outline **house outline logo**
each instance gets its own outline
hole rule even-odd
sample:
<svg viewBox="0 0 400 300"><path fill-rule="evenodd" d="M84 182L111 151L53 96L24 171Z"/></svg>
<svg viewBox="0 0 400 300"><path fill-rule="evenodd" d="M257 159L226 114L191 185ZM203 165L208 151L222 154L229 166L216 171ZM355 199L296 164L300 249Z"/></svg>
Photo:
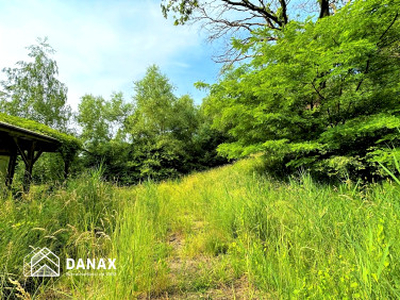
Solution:
<svg viewBox="0 0 400 300"><path fill-rule="evenodd" d="M45 247L41 249L40 248L36 248L30 253L24 257L24 275L27 277L60 277L60 258L47 248Z"/></svg>

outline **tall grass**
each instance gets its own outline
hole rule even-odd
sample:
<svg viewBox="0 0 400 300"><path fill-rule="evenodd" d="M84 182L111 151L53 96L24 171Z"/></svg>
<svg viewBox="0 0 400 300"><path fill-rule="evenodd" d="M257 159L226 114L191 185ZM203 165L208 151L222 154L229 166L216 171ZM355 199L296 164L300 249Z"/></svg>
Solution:
<svg viewBox="0 0 400 300"><path fill-rule="evenodd" d="M400 270L398 260L400 256L400 205L399 200L400 186L389 181L380 184L368 185L350 181L335 185L326 185L314 182L309 176L303 174L283 184L255 171L260 160L248 159L229 166L189 176L181 180L154 184L149 182L132 188L118 188L101 182L101 171L88 174L53 192L37 187L17 202L10 197L3 197L0 218L0 254L1 274L0 285L3 297L13 294L22 295L21 288L32 295L79 298L130 299L143 295L172 297L195 295L217 295L217 291L249 298L256 293L256 298L400 298ZM116 257L117 267L115 276L61 277L56 280L29 283L19 274L23 256L30 252L29 245L40 247L47 246L63 256L76 257Z"/></svg>
<svg viewBox="0 0 400 300"><path fill-rule="evenodd" d="M55 192L47 186L34 186L29 194L23 194L20 198L15 198L3 189L4 196L0 198L1 203L0 220L0 298L14 298L17 286L9 280L21 282L21 287L33 295L43 292L42 287L54 284L52 280L38 280L24 277L22 273L23 258L35 248L47 247L59 255L65 257L73 257L82 252L90 252L97 254L108 250L110 241L109 237L114 231L119 202L117 200L113 187L101 181L101 170L82 175L80 178L70 181L67 186L61 186Z"/></svg>

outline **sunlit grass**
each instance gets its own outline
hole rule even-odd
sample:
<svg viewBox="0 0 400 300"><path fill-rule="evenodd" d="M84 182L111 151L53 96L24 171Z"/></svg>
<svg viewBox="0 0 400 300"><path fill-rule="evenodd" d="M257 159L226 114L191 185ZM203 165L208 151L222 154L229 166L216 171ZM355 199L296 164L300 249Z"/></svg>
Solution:
<svg viewBox="0 0 400 300"><path fill-rule="evenodd" d="M29 294L55 295L59 298L68 295L77 298L130 299L137 296L184 297L188 295L207 295L216 296L218 291L239 297L304 298L398 298L400 294L400 275L398 259L400 255L400 207L399 202L400 186L389 181L367 186L349 181L338 185L326 185L313 182L312 178L303 174L283 184L255 171L260 163L260 158L251 158L232 165L189 176L180 180L156 184L148 182L132 188L118 188L102 182L100 178L101 172L95 172L74 181L52 193L43 188L35 187L30 194L16 201L10 197L3 197L0 215L1 237L0 244L1 280L3 297L10 294L9 287L18 295L16 280ZM115 257L117 261L116 276L67 277L63 276L55 281L36 282L23 278L20 272L23 256L30 252L29 245L40 247L48 246L62 256L77 257Z"/></svg>

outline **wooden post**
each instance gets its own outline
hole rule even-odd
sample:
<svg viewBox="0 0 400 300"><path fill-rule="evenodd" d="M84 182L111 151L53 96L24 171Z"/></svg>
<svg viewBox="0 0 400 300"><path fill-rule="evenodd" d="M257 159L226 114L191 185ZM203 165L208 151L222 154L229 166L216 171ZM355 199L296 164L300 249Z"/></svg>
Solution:
<svg viewBox="0 0 400 300"><path fill-rule="evenodd" d="M17 138L14 138L14 141L21 156L25 164L25 172L24 177L23 188L25 192L29 192L30 184L32 180L32 176L33 166L34 164L43 152L41 149L38 149L37 153L35 154L36 147L36 143L37 142L33 141L30 146L27 150L27 153L22 149Z"/></svg>
<svg viewBox="0 0 400 300"><path fill-rule="evenodd" d="M56 139L51 137L9 124L0 121L0 155L5 155L9 157L8 165L6 169L6 175L5 182L7 186L12 185L18 156L20 156L25 165L25 172L23 182L24 189L27 193L32 180L32 172L34 164L39 158L43 152L55 152L61 147L62 143ZM67 161L64 170L67 175L70 161Z"/></svg>
<svg viewBox="0 0 400 300"><path fill-rule="evenodd" d="M15 153L11 154L9 160L7 173L6 180L6 185L10 187L12 184L15 171L15 170L17 155L18 154Z"/></svg>

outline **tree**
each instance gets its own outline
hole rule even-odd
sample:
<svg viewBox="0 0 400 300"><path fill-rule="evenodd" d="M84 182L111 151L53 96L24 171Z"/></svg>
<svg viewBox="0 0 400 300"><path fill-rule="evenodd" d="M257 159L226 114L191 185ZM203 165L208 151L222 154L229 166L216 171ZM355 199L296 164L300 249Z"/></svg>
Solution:
<svg viewBox="0 0 400 300"><path fill-rule="evenodd" d="M135 83L134 112L128 122L132 145L132 157L130 162L134 169L139 170L138 178L145 178L162 179L176 176L183 173L187 173L193 170L202 169L220 164L227 160L221 159L216 159L216 139L210 138L204 134L209 123L204 122L201 112L188 95L177 98L173 92L174 88L167 77L162 73L157 66L150 66L143 79Z"/></svg>
<svg viewBox="0 0 400 300"><path fill-rule="evenodd" d="M33 120L64 132L68 132L68 123L71 117L71 109L67 102L67 89L65 85L58 80L58 67L56 61L50 57L55 53L46 38L37 40L37 44L26 47L29 51L29 61L18 61L15 68L6 68L2 69L7 79L0 81L0 111L13 116L17 116ZM62 166L62 159L59 153L56 154L46 153L41 156L36 164L32 175L34 181L45 181L57 179L64 179L65 170ZM67 162L70 158L63 157Z"/></svg>
<svg viewBox="0 0 400 300"><path fill-rule="evenodd" d="M93 148L97 147L102 143L108 142L113 139L124 139L125 121L127 117L131 114L132 109L132 105L124 102L122 93L112 93L110 101L107 101L101 96L96 97L92 95L86 95L81 98L81 102L78 106L78 114L76 118L78 124L82 129L81 137L85 144L85 148Z"/></svg>
<svg viewBox="0 0 400 300"><path fill-rule="evenodd" d="M174 88L167 77L161 73L158 67L153 65L148 68L143 79L134 83L134 88L135 92L134 101L134 114L130 117L131 129L131 133L135 136L155 136L164 134L170 132L172 128L172 122L174 117L172 112L174 104L177 100L177 99L173 93Z"/></svg>
<svg viewBox="0 0 400 300"><path fill-rule="evenodd" d="M292 3L288 0L214 0L210 1L188 0L161 0L161 7L165 18L172 12L175 25L182 25L190 21L199 22L210 32L209 39L212 41L220 38L226 35L235 39L240 43L247 45L251 45L251 37L253 31L265 27L269 29L268 35L263 36L263 41L275 41L278 37L278 31L282 31L287 24L296 17L296 12L300 7L309 6L309 1L296 2ZM344 1L338 0L318 0L319 12L319 19L330 15L336 11L337 7L342 5ZM230 48L227 52L220 57L217 61L224 62L246 58L242 53L235 51L235 48Z"/></svg>
<svg viewBox="0 0 400 300"><path fill-rule="evenodd" d="M109 141L110 139L109 126L105 117L105 100L101 97L96 97L92 95L84 95L81 99L81 101L78 106L78 114L76 118L78 124L82 129L81 137L85 144L86 149L90 145L96 146L103 142Z"/></svg>
<svg viewBox="0 0 400 300"><path fill-rule="evenodd" d="M128 120L130 136L134 149L132 153L136 168L140 170L140 177L145 178L150 177L156 179L165 178L177 175L182 166L185 159L185 154L184 143L176 137L176 129L180 126L179 117L179 112L176 108L178 101L177 97L173 93L174 88L167 77L161 73L158 67L154 65L149 67L143 79L139 81L135 82L134 111L133 115Z"/></svg>
<svg viewBox="0 0 400 300"><path fill-rule="evenodd" d="M122 93L113 93L110 100L106 100L100 96L86 95L82 97L78 107L79 111L76 117L76 121L81 128L81 139L83 140L85 150L81 158L81 163L85 169L103 165L104 176L107 180L114 181L119 181L125 183L130 182L130 169L128 165L130 146L126 139L126 120L132 113L132 105L124 101Z"/></svg>
<svg viewBox="0 0 400 300"><path fill-rule="evenodd" d="M222 157L217 158L216 147L220 141L218 134L208 135L217 131L209 129L210 121L203 116L198 108L187 94L179 98L173 94L174 87L158 67L153 65L148 68L144 78L134 83L135 93L132 103L125 103L121 93L113 94L110 100L90 95L82 97L76 121L81 128L81 136L86 150L81 157L81 166L85 169L102 165L105 179L123 184L134 184L141 180L150 178L156 180L165 179L195 170L211 167L226 162Z"/></svg>
<svg viewBox="0 0 400 300"><path fill-rule="evenodd" d="M219 146L219 152L231 158L235 158L262 151L266 154L269 160L282 167L291 170L301 167L325 174L337 175L347 171L360 175L370 175L377 172L377 162L389 162L391 153L399 153L400 141L397 131L400 126L399 84L397 79L400 75L399 45L400 35L399 2L370 0L364 1L359 0L342 8L333 16L317 21L289 22L275 44L259 42L266 33L261 29L254 32L254 43L250 51L255 54L251 62L230 70L220 82L210 87L210 94L204 105L209 115L214 116L214 127L229 133L236 141Z"/></svg>
<svg viewBox="0 0 400 300"><path fill-rule="evenodd" d="M55 52L48 43L46 38L44 39L38 39L38 44L28 47L31 62L19 61L16 68L6 68L2 70L8 78L0 82L1 87L0 98L0 111L12 115L34 120L59 130L66 131L68 121L71 116L71 108L66 104L67 98L67 87L57 79L58 71L58 67L56 61L51 59L51 55Z"/></svg>

